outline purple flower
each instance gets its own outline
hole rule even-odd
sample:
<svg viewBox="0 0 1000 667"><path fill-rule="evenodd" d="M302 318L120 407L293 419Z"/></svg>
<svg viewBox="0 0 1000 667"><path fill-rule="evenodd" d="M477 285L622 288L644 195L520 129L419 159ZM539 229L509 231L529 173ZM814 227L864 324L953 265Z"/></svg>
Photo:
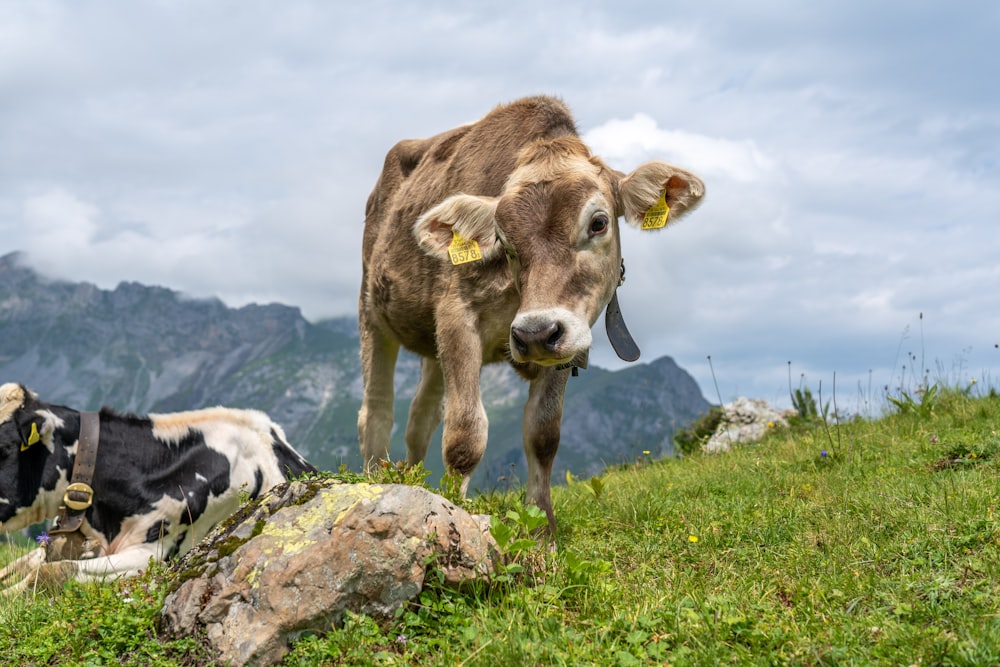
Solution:
<svg viewBox="0 0 1000 667"><path fill-rule="evenodd" d="M41 546L44 547L48 546L51 541L51 537L45 532L35 537L37 543Z"/></svg>
<svg viewBox="0 0 1000 667"><path fill-rule="evenodd" d="M828 455L828 453L825 449L821 451L820 456L823 457L827 457Z"/></svg>

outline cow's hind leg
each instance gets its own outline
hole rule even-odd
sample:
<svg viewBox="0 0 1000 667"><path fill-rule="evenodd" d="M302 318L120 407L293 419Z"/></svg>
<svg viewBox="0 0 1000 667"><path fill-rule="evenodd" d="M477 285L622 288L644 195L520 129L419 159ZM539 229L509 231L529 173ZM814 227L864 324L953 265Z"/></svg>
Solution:
<svg viewBox="0 0 1000 667"><path fill-rule="evenodd" d="M530 383L529 397L525 407L522 430L528 469L526 500L534 504L547 514L550 535L555 535L556 525L551 499L551 477L553 463L559 444L563 405L566 384L569 374L568 370L547 369Z"/></svg>
<svg viewBox="0 0 1000 667"><path fill-rule="evenodd" d="M388 459L391 432L393 424L394 372L400 344L369 325L363 324L361 334L361 355L363 379L363 398L358 419L358 427L361 452L366 470L371 470L382 460Z"/></svg>
<svg viewBox="0 0 1000 667"><path fill-rule="evenodd" d="M421 377L409 411L405 436L407 448L407 463L411 465L424 461L431 437L442 419L442 398L444 390L443 377L440 364L436 358L423 358Z"/></svg>

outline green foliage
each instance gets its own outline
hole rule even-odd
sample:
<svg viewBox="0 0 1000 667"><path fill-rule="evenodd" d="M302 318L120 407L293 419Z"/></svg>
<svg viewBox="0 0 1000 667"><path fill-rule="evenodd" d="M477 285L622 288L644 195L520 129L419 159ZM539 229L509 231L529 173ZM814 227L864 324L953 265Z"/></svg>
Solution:
<svg viewBox="0 0 1000 667"><path fill-rule="evenodd" d="M812 424L820 422L825 422L829 413L829 401L826 402L820 410L817 401L813 396L809 387L801 387L793 390L791 394L791 400L793 408L797 414L789 420L793 426L800 424Z"/></svg>
<svg viewBox="0 0 1000 667"><path fill-rule="evenodd" d="M538 559L533 557L540 546L540 541L535 537L540 529L547 525L547 518L544 512L535 506L522 506L517 509L507 511L504 520L495 515L490 518L490 532L496 542L502 557L502 562L493 578L496 583L507 584L512 583L518 575L525 573L528 567L536 563Z"/></svg>
<svg viewBox="0 0 1000 667"><path fill-rule="evenodd" d="M593 476L586 482L581 482L573 476L571 472L567 470L566 475L566 481L568 486L578 484L592 493L595 499L600 499L603 492L605 483L603 477L597 476ZM608 468L608 470L614 470L632 467L632 465L616 465ZM635 466L641 466L647 460L640 456ZM648 454L648 452L643 453Z"/></svg>
<svg viewBox="0 0 1000 667"><path fill-rule="evenodd" d="M595 476L590 478L589 482L586 488L592 492L596 498L600 498L604 488L604 481L599 477Z"/></svg>
<svg viewBox="0 0 1000 667"><path fill-rule="evenodd" d="M476 497L465 505L493 515L492 531L506 562L492 586L456 591L432 582L391 622L379 624L364 616L346 614L341 627L297 641L284 665L679 665L752 664L797 665L1000 664L1000 508L996 495L1000 464L1000 398L941 388L929 412L894 410L879 420L848 420L775 432L764 442L735 449L726 455L688 457L607 471L598 490L588 480L552 490L559 526L558 550L536 536L545 516L512 493ZM68 586L61 596L0 600L0 664L211 665L197 638L178 641L157 637L154 622L164 586L156 574L147 593L140 583ZM830 432L841 446L836 457L820 454L829 448Z"/></svg>
<svg viewBox="0 0 1000 667"><path fill-rule="evenodd" d="M887 400L894 406L900 414L911 415L924 419L929 418L933 413L939 398L939 386L935 384L928 386L924 385L917 388L913 393L918 396L919 400L905 390L900 390L899 397L887 396Z"/></svg>
<svg viewBox="0 0 1000 667"><path fill-rule="evenodd" d="M425 469L421 462L411 466L404 461L389 461L383 460L369 476L365 481L377 484L400 484L427 488L426 479L432 473Z"/></svg>
<svg viewBox="0 0 1000 667"><path fill-rule="evenodd" d="M798 418L802 421L814 421L819 418L819 414L816 402L808 386L803 388L796 388L793 392L791 397L792 401L792 407L796 410Z"/></svg>
<svg viewBox="0 0 1000 667"><path fill-rule="evenodd" d="M689 456L701 452L703 446L716 431L724 416L724 412L720 406L713 406L687 428L678 430L673 438L676 449L682 456Z"/></svg>
<svg viewBox="0 0 1000 667"><path fill-rule="evenodd" d="M68 584L62 594L50 597L42 593L16 598L0 598L0 662L5 665L79 665L166 666L182 664L202 665L209 663L208 651L196 637L168 640L157 635L158 614L166 593L165 573L161 565L154 565L149 571L138 577L107 584Z"/></svg>
<svg viewBox="0 0 1000 667"><path fill-rule="evenodd" d="M455 504L462 505L464 498L461 490L462 476L454 471L448 471L441 477L439 494Z"/></svg>
<svg viewBox="0 0 1000 667"><path fill-rule="evenodd" d="M982 466L996 458L1000 452L1000 438L995 437L986 440L972 441L961 441L949 443L940 443L943 450L943 456L934 462L933 467L936 470L977 466ZM929 438L932 445L938 445L939 441L936 435Z"/></svg>
<svg viewBox="0 0 1000 667"><path fill-rule="evenodd" d="M356 472L348 468L347 464L340 464L337 472L329 475L331 477L339 480L345 483L362 483L372 481L371 477L365 474ZM329 474L321 471L315 475L321 478Z"/></svg>

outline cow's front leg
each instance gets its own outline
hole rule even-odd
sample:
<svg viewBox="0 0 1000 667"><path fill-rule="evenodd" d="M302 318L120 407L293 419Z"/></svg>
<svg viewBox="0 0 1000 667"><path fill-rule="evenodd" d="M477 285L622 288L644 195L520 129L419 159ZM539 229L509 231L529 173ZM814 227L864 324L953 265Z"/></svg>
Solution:
<svg viewBox="0 0 1000 667"><path fill-rule="evenodd" d="M439 335L440 362L444 381L444 426L442 442L443 459L448 471L457 473L462 477L461 492L464 497L467 492L471 476L485 452L488 432L488 419L481 400L480 379L482 352L482 344L475 332L462 326Z"/></svg>
<svg viewBox="0 0 1000 667"><path fill-rule="evenodd" d="M442 419L442 399L444 388L441 365L436 358L423 358L420 381L410 407L407 423L405 437L407 448L407 462L410 466L424 461L431 437Z"/></svg>
<svg viewBox="0 0 1000 667"><path fill-rule="evenodd" d="M46 552L44 547L38 547L9 564L0 571L0 586L4 587L3 591L6 596L24 589L25 583L18 584L14 582L27 582L30 575L36 572L45 563Z"/></svg>
<svg viewBox="0 0 1000 667"><path fill-rule="evenodd" d="M526 500L542 509L547 514L550 535L555 536L556 524L551 499L551 478L553 462L559 445L563 404L566 384L570 370L544 369L530 384L529 397L525 407L522 430L528 470Z"/></svg>
<svg viewBox="0 0 1000 667"><path fill-rule="evenodd" d="M99 556L94 558L74 561L63 561L74 564L74 578L79 581L100 581L112 578L134 576L150 567L151 562L163 560L162 548L157 543L144 543L126 548L119 553Z"/></svg>
<svg viewBox="0 0 1000 667"><path fill-rule="evenodd" d="M382 460L388 459L391 433L393 423L394 371L399 349L399 343L362 320L360 340L363 381L363 399L358 418L358 427L361 452L366 470L371 471Z"/></svg>
<svg viewBox="0 0 1000 667"><path fill-rule="evenodd" d="M26 576L22 581L4 590L4 595L10 595L27 591L44 591L48 593L53 593L57 591L70 581L78 577L78 564L84 561L68 561L45 562Z"/></svg>

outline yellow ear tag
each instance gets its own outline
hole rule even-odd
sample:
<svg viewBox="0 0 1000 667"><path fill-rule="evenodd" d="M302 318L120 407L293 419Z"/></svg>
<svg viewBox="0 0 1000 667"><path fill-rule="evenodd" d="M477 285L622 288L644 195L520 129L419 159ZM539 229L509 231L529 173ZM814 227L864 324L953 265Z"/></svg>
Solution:
<svg viewBox="0 0 1000 667"><path fill-rule="evenodd" d="M662 228L666 225L670 209L666 201L666 189L664 189L659 198L646 212L643 219L641 227L642 230L658 229Z"/></svg>
<svg viewBox="0 0 1000 667"><path fill-rule="evenodd" d="M31 428L31 432L28 439L27 443L22 443L21 447L21 451L25 451L31 446L39 442L40 440L40 436L38 432L37 425L36 423L32 423Z"/></svg>
<svg viewBox="0 0 1000 667"><path fill-rule="evenodd" d="M453 238L448 250L452 265L457 265L479 261L483 259L478 243L473 239L466 239L459 235L453 228Z"/></svg>

